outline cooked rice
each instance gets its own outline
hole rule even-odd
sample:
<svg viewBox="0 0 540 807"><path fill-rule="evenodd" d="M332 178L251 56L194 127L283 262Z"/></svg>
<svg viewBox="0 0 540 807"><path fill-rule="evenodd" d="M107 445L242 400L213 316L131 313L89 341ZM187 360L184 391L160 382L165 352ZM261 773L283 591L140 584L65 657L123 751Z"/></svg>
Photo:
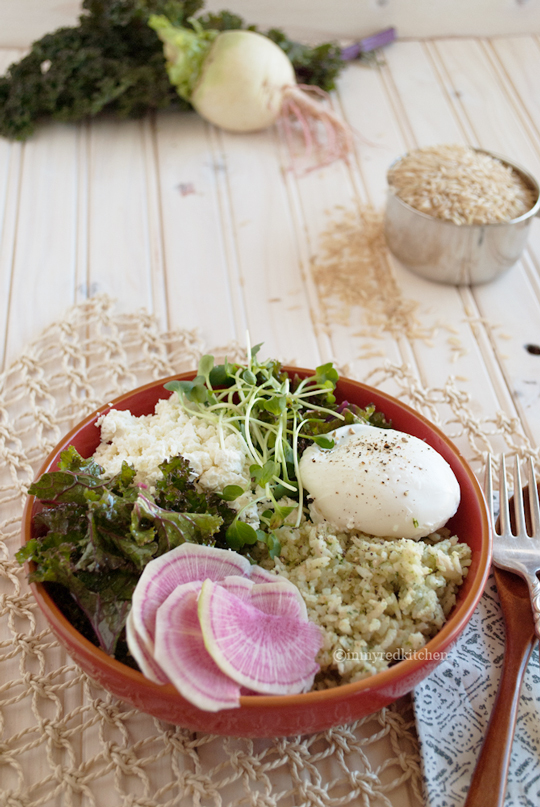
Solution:
<svg viewBox="0 0 540 807"><path fill-rule="evenodd" d="M456 592L466 576L471 560L471 549L444 529L420 541L377 538L361 534L334 534L326 523L316 524L305 522L298 529L283 527L278 531L283 550L275 562L276 571L287 578L298 587L306 603L309 618L323 628L324 643L318 657L321 672L316 682L318 689L356 681L388 668L391 664L418 650L441 629L456 600Z"/></svg>
<svg viewBox="0 0 540 807"><path fill-rule="evenodd" d="M509 221L522 215L532 208L538 196L517 172L497 159L476 151L472 147L457 145L438 145L412 150L388 171L388 180L391 191L410 206L428 215L459 224L485 224Z"/></svg>

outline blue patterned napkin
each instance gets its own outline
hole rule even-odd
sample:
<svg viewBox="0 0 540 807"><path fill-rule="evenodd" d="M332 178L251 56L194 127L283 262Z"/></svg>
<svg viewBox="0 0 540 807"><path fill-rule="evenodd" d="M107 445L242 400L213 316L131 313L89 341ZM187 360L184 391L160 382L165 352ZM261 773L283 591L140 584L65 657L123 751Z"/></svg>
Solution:
<svg viewBox="0 0 540 807"><path fill-rule="evenodd" d="M494 578L490 576L486 589L465 632L444 661L413 691L417 726L423 760L424 782L427 807L463 807L497 691L504 651L504 625ZM540 668L538 645L534 651L525 675L512 753L505 807L538 807L540 803Z"/></svg>

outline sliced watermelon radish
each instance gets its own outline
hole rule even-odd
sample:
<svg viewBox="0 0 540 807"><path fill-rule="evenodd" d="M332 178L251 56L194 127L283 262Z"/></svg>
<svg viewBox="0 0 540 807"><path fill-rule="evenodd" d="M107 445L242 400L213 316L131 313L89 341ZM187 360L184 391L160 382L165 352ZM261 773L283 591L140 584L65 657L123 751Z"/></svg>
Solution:
<svg viewBox="0 0 540 807"><path fill-rule="evenodd" d="M262 611L210 580L206 580L202 585L198 601L198 616L206 649L222 671L234 681L259 693L270 694L296 694L309 689L319 668L315 658L320 648L322 638L320 629L314 623L288 616L282 616ZM266 590L263 597L272 596Z"/></svg>
<svg viewBox="0 0 540 807"><path fill-rule="evenodd" d="M275 582L254 584L250 592L250 604L263 612L277 616L289 617L307 621L307 608L298 588L284 578L276 577ZM233 593L237 593L233 589L227 589Z"/></svg>
<svg viewBox="0 0 540 807"><path fill-rule="evenodd" d="M161 684L169 683L169 680L163 671L145 645L141 640L134 627L133 622L133 610L130 610L126 623L126 637L128 646L131 654L137 663L141 671L147 678L156 683Z"/></svg>
<svg viewBox="0 0 540 807"><path fill-rule="evenodd" d="M297 587L284 578L250 563L246 558L232 551L186 543L150 562L145 569L135 590L126 628L129 647L143 674L156 683L172 682L182 695L199 708L211 711L238 707L240 694L294 694L310 688L318 668L315 659L321 644L321 631L308 621L305 603Z"/></svg>
<svg viewBox="0 0 540 807"><path fill-rule="evenodd" d="M208 653L203 639L197 609L197 600L202 584L198 582L191 582L177 586L157 611L155 639L155 660L167 675L180 694L198 708L212 712L239 706L240 686L220 670ZM231 593L228 594L239 602L243 601Z"/></svg>
<svg viewBox="0 0 540 807"><path fill-rule="evenodd" d="M285 579L257 565L252 565L250 573L250 577L255 583L274 582L280 580Z"/></svg>
<svg viewBox="0 0 540 807"><path fill-rule="evenodd" d="M219 580L232 575L249 576L251 567L249 560L236 552L188 543L184 543L147 564L136 586L132 601L133 625L139 638L150 654L153 650L155 634L155 616L158 608L177 586L191 581Z"/></svg>
<svg viewBox="0 0 540 807"><path fill-rule="evenodd" d="M241 599L249 601L254 584L249 578L237 576L228 576L224 580L216 581L218 584Z"/></svg>

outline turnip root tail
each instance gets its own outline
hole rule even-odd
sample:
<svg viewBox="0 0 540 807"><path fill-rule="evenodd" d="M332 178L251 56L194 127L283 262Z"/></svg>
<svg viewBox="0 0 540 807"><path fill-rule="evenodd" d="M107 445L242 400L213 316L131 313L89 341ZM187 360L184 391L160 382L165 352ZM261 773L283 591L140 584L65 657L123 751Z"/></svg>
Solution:
<svg viewBox="0 0 540 807"><path fill-rule="evenodd" d="M306 159L310 164L304 173L329 164L340 159L346 160L353 147L353 134L351 128L328 105L321 103L321 98L329 101L329 95L319 88L309 85L291 85L284 88L280 118L283 124L290 152L294 155L291 124L297 122L300 126L304 143ZM321 142L319 123L323 125L325 134L325 142ZM315 99L310 93L320 97ZM293 167L296 167L293 155Z"/></svg>

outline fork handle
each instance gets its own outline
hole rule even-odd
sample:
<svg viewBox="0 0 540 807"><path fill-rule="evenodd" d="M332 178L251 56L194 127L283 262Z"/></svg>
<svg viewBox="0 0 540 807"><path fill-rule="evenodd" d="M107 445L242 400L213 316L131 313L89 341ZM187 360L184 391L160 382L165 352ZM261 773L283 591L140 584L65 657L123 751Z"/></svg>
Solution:
<svg viewBox="0 0 540 807"><path fill-rule="evenodd" d="M505 797L507 777L523 676L536 641L531 629L524 625L522 629L507 631L502 673L497 694L484 741L464 807L484 807L489 801L490 807L502 807Z"/></svg>
<svg viewBox="0 0 540 807"><path fill-rule="evenodd" d="M540 582L536 576L536 574L529 574L526 579L529 589L536 635L540 640Z"/></svg>

